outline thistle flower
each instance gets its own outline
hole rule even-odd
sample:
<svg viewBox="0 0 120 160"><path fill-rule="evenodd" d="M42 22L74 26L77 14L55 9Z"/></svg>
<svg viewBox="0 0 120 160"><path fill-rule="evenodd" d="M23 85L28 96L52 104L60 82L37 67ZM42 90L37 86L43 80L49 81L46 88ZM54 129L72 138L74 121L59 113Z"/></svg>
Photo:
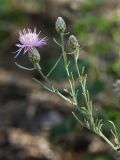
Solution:
<svg viewBox="0 0 120 160"><path fill-rule="evenodd" d="M20 54L23 49L23 54L25 54L27 52L32 50L37 47L43 47L41 46L46 45L46 37L42 38L39 38L40 31L37 35L36 31L36 27L32 33L31 29L27 29L26 31L25 29L21 32L20 30L19 35L20 36L19 39L20 43L15 45L19 48L16 52L13 53L16 53L15 58Z"/></svg>

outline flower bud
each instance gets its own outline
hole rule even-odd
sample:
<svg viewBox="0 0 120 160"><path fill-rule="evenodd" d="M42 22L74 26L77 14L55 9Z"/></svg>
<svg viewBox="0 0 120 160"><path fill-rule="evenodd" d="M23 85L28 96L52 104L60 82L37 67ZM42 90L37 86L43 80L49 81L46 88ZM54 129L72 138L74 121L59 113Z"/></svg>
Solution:
<svg viewBox="0 0 120 160"><path fill-rule="evenodd" d="M65 22L62 17L58 17L55 24L55 27L58 33L64 33L66 29L66 25Z"/></svg>
<svg viewBox="0 0 120 160"><path fill-rule="evenodd" d="M75 36L73 35L72 34L69 38L68 43L69 48L73 51L77 49L79 45L77 40Z"/></svg>
<svg viewBox="0 0 120 160"><path fill-rule="evenodd" d="M37 48L36 50L35 48L30 51L32 52L29 52L28 56L31 63L34 64L39 63L40 59L40 55L38 51L37 52Z"/></svg>

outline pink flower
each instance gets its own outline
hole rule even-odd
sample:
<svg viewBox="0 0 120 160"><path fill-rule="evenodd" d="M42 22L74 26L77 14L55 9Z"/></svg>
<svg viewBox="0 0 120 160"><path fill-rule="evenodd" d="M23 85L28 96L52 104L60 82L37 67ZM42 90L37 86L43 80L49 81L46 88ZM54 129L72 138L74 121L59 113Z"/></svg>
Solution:
<svg viewBox="0 0 120 160"><path fill-rule="evenodd" d="M25 29L21 32L20 30L19 35L20 36L19 39L20 43L15 45L19 48L16 52L13 53L16 53L15 58L19 55L22 50L23 50L23 54L24 54L28 51L33 49L37 47L42 47L42 46L47 44L46 41L46 37L42 38L43 39L39 38L40 31L37 35L36 30L36 28L35 28L33 33L31 30L32 29L27 29L26 31Z"/></svg>

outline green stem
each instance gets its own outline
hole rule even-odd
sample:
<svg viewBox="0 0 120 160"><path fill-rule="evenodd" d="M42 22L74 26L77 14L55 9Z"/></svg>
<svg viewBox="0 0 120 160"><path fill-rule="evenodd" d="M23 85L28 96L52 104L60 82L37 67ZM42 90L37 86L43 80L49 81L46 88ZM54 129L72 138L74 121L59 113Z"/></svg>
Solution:
<svg viewBox="0 0 120 160"><path fill-rule="evenodd" d="M50 84L50 82L47 78L43 73L41 70L41 68L39 64L37 63L33 65L35 66L35 67L40 74L48 84L51 88L50 89L49 87L42 84L42 85L46 90L48 87L48 90L52 92L52 93L56 93L58 95L63 99L67 101L71 104L73 104L70 99L67 98L58 91L58 89L53 86L51 82ZM40 81L40 83L41 83L41 82Z"/></svg>
<svg viewBox="0 0 120 160"><path fill-rule="evenodd" d="M46 76L48 78L53 71L56 67L60 61L62 57L62 54L58 59L54 66L52 68Z"/></svg>
<svg viewBox="0 0 120 160"><path fill-rule="evenodd" d="M61 43L61 47L64 61L65 65L65 69L67 70L67 58L64 48L64 33L61 33L60 35Z"/></svg>
<svg viewBox="0 0 120 160"><path fill-rule="evenodd" d="M75 96L75 87L73 83L72 84L72 79L70 75L70 73L68 67L68 63L66 53L64 47L64 33L61 33L60 36L61 42L61 46L63 58L66 72L68 77L69 82L71 91L72 93L73 103L72 103L75 107L76 105L76 101L77 103Z"/></svg>
<svg viewBox="0 0 120 160"><path fill-rule="evenodd" d="M49 84L49 82L46 76L42 73L41 68L39 64L40 63L35 63L34 65L36 69L40 74L47 83Z"/></svg>
<svg viewBox="0 0 120 160"><path fill-rule="evenodd" d="M79 81L80 81L83 92L83 93L85 100L88 111L90 114L90 124L94 132L95 130L95 126L96 128L95 124L92 111L92 106L91 105L93 104L90 104L90 101L87 96L90 96L86 94L88 94L86 89L86 85L82 84L85 83L82 81L85 81L81 79L81 75L80 74L78 65L77 60L76 58L75 61L77 72L79 77ZM104 134L101 132L99 133L97 133L100 137L104 139L116 152L117 148L113 145L115 144L111 144L113 143L108 139L107 139L106 135L105 137Z"/></svg>
<svg viewBox="0 0 120 160"><path fill-rule="evenodd" d="M90 124L93 130L95 131L95 124L92 111L92 106L90 105L92 105L89 99L89 94L86 89L86 77L83 77L82 79L82 75L80 73L78 65L78 60L75 56L75 63L78 75L79 79L82 89L85 101L88 112L90 116Z"/></svg>
<svg viewBox="0 0 120 160"><path fill-rule="evenodd" d="M117 150L117 148L113 145L115 144L111 144L113 143L105 137L107 136L104 136L104 135L101 131L98 135L106 141L116 152Z"/></svg>
<svg viewBox="0 0 120 160"><path fill-rule="evenodd" d="M21 65L16 62L15 61L16 66L22 69L30 71L35 70L35 66L34 68L27 68Z"/></svg>

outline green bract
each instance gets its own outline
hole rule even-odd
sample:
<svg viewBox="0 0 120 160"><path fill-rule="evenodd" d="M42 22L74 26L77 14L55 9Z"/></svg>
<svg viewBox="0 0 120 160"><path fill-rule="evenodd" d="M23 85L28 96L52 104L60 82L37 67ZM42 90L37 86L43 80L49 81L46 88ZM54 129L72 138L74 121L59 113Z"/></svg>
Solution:
<svg viewBox="0 0 120 160"><path fill-rule="evenodd" d="M58 17L55 24L55 27L58 33L64 33L66 29L66 25L65 22L62 17Z"/></svg>
<svg viewBox="0 0 120 160"><path fill-rule="evenodd" d="M31 63L34 64L39 63L40 59L40 55L38 51L37 52L37 48L36 50L35 48L30 51L32 52L29 52L28 56Z"/></svg>

